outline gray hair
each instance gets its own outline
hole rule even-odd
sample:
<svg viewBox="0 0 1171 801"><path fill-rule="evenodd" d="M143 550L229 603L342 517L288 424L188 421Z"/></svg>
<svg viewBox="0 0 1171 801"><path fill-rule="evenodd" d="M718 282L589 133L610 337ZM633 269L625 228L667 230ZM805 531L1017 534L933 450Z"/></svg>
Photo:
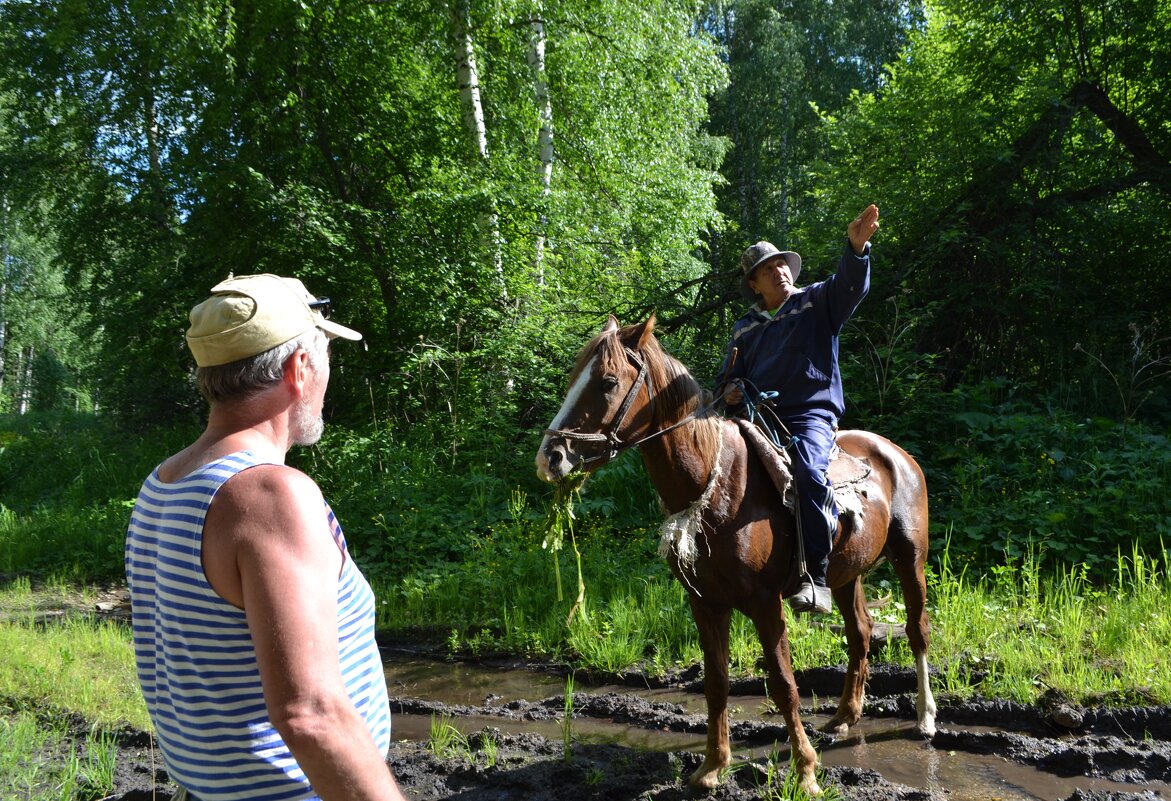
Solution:
<svg viewBox="0 0 1171 801"><path fill-rule="evenodd" d="M282 379L285 362L299 349L303 349L308 353L310 366L316 371L321 370L328 357L328 339L324 332L314 327L293 339L259 354L227 364L208 367L197 367L195 374L196 384L204 398L213 403L250 397L278 384Z"/></svg>

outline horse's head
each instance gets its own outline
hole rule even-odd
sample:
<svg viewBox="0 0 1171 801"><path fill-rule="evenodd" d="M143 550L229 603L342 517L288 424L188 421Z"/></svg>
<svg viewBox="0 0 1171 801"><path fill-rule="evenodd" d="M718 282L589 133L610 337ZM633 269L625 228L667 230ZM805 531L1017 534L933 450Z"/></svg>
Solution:
<svg viewBox="0 0 1171 801"><path fill-rule="evenodd" d="M569 389L560 409L546 431L536 457L537 473L544 481L558 481L578 469L592 470L608 461L621 449L633 443L650 428L653 393L652 379L648 375L647 348L653 341L654 315L644 324L621 328L612 315L603 329L582 349L569 379ZM655 345L652 352L661 353Z"/></svg>

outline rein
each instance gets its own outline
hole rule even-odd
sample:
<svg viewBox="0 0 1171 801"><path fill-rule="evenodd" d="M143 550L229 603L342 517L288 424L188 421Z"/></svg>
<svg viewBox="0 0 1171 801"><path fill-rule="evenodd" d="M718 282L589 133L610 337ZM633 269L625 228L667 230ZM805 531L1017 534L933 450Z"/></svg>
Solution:
<svg viewBox="0 0 1171 801"><path fill-rule="evenodd" d="M637 440L624 442L618 434L640 389L645 383L652 412L654 407L654 393L650 383L646 380L648 372L646 360L628 346L623 347L628 360L638 368L639 372L612 421L605 432L589 433L559 429L545 429L544 434L571 440L602 443L608 446L608 451L604 454L583 459L583 465L604 459L614 459L620 452L638 446L663 435L690 422L712 410L721 399L722 395L676 422Z"/></svg>

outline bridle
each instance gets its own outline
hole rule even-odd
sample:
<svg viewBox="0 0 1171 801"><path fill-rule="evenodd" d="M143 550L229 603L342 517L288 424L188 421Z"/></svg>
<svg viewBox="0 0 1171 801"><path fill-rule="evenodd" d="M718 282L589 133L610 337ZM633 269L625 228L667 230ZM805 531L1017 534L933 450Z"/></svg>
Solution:
<svg viewBox="0 0 1171 801"><path fill-rule="evenodd" d="M653 420L654 404L654 391L647 377L648 371L646 359L628 346L623 346L628 361L638 368L638 375L630 387L622 403L605 432L589 433L559 429L545 429L544 434L563 439L604 444L608 448L603 454L583 459L582 465L605 459L612 460L622 451L638 446L663 435L695 419L710 410L718 402L719 398L665 428L659 430L639 439L625 442L620 438L619 433L638 393L645 383L648 395L650 412Z"/></svg>

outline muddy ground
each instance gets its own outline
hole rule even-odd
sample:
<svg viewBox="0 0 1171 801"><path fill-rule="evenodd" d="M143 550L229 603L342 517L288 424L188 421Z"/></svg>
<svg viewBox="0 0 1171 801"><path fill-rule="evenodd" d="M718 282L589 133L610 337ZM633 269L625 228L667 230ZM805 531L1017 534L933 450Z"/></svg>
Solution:
<svg viewBox="0 0 1171 801"><path fill-rule="evenodd" d="M615 744L574 744L567 759L562 742L535 734L507 734L491 726L471 735L464 755L440 760L423 742L395 742L389 756L390 765L410 799L573 801L616 799L671 801L696 797L686 786L686 776L698 766L702 755L690 752L658 753ZM1034 707L996 700L940 702L935 749L989 754L1059 776L1093 776L1134 786L1134 792L1074 791L1068 801L1146 801L1165 797L1144 788L1150 782L1171 783L1171 708L1152 706L1083 708L1053 697ZM574 717L604 719L649 729L703 733L706 720L673 704L652 703L632 693L578 691L574 696ZM124 730L117 732L120 754L115 792L102 801L167 801L174 790L146 733ZM481 706L452 706L415 698L395 697L391 705L396 714L494 718L515 732L518 722L560 720L565 700L560 696L530 701L503 701L489 696ZM952 798L947 791L929 791L889 783L877 771L860 768L827 767L822 782L841 798L856 801L934 801ZM914 674L908 670L876 670L870 681L866 715L913 720ZM762 758L729 774L722 786L707 797L720 801L741 801L769 797L763 790L767 764ZM733 722L734 744L767 746L788 739L778 717ZM832 668L800 673L798 678L802 691L836 697L843 670ZM653 683L640 676L622 677L631 686L664 685L698 689L700 678L692 673ZM759 681L745 681L733 686L734 694L756 695L764 690ZM89 728L83 720L71 720L76 746L81 751ZM1000 731L977 734L958 728L971 725L994 727ZM822 734L814 733L815 748L829 743ZM490 760L485 744L496 743L494 762ZM827 708L803 710L804 714L827 712ZM64 759L63 753L45 759Z"/></svg>
<svg viewBox="0 0 1171 801"><path fill-rule="evenodd" d="M572 743L568 757L562 741L532 733L510 734L530 722L562 720L563 695L527 701L486 697L479 706L455 706L401 694L392 686L392 713L428 716L498 720L501 730L491 725L471 734L461 756L438 758L425 742L394 742L388 760L408 798L418 801L527 799L531 801L668 801L695 798L685 779L703 760L700 752L663 753L619 744ZM1084 708L1054 694L1033 707L991 698L955 702L936 690L938 731L930 746L942 752L988 754L1059 777L1088 776L1124 784L1127 792L1076 790L1061 801L1150 801L1167 797L1144 787L1171 784L1171 707L1146 705L1140 692ZM629 686L633 691L574 692L573 719L591 718L650 730L704 734L707 718L677 705L649 702L633 689L670 687L703 692L698 667L663 679L636 674L577 677L578 686ZM120 751L113 794L96 792L76 796L85 801L169 801L174 790L148 733L124 729L112 733ZM823 769L822 786L846 801L953 801L950 791L930 791L890 783L875 769L830 766ZM867 688L866 717L914 721L914 671L873 665ZM780 742L782 759L787 759L787 736L781 718L736 715L731 727L734 748L766 749ZM729 773L721 786L705 797L717 801L780 798L765 791L769 766L763 757ZM56 752L43 754L39 762L47 765L75 758L85 764L85 743L93 728L83 719L40 709L46 728L65 729L71 736ZM842 686L844 666L797 672L802 695L835 700ZM444 653L383 641L389 657L445 659ZM119 588L98 604L98 616L126 617L126 594ZM733 682L732 697L764 695L763 681L758 679ZM807 724L814 746L820 751L833 741ZM566 675L557 665L509 665L511 667ZM0 723L19 703L0 697ZM816 709L802 708L802 716L833 714L829 703Z"/></svg>

